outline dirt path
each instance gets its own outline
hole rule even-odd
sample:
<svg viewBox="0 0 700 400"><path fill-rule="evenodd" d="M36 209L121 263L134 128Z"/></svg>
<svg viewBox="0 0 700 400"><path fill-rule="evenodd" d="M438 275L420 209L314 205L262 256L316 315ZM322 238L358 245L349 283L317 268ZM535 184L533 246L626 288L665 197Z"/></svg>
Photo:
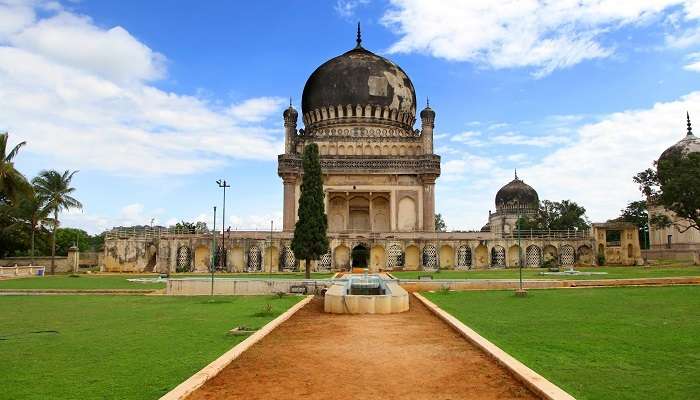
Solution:
<svg viewBox="0 0 700 400"><path fill-rule="evenodd" d="M322 299L316 299L233 362L218 375L190 396L189 400L210 399L399 399L535 399L536 397L504 370L433 315L419 302L412 298L410 312L390 315L335 315L322 313Z"/></svg>

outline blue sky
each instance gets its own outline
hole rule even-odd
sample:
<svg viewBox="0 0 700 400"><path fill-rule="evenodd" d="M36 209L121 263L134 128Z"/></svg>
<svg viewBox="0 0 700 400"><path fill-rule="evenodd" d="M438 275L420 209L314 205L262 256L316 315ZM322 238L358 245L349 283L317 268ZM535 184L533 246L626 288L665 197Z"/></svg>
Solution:
<svg viewBox="0 0 700 400"><path fill-rule="evenodd" d="M75 177L76 194L86 208L63 215L64 225L80 226L94 233L121 224L172 223L178 219L211 221L211 206L220 204L220 192L213 181L223 177L233 184L227 201L228 224L237 229L264 228L281 220L281 182L276 173L276 155L281 151L283 137L281 113L290 96L297 107L306 78L319 64L353 47L356 21L362 21L364 46L399 63L412 79L422 108L427 96L436 112L436 148L443 158L443 174L437 185L437 211L443 213L450 229L479 229L485 222L497 189L512 179L513 169L539 192L542 199L573 199L587 208L590 219L597 221L615 217L627 202L641 197L630 178L684 134L684 110L700 115L700 0L618 1L441 1L401 0L238 2L0 0L0 131L9 130L12 142L28 141L16 164L29 177L46 168L81 170Z"/></svg>

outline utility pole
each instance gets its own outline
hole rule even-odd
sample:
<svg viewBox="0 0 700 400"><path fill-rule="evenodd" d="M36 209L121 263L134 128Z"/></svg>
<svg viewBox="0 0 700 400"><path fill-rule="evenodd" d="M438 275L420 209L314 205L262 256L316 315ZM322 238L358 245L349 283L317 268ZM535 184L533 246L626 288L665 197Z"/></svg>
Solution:
<svg viewBox="0 0 700 400"><path fill-rule="evenodd" d="M516 293L516 297L525 297L527 294L523 287L522 273L523 263L523 254L521 244L521 225L522 215L519 211L518 215L518 219L516 224L518 233L518 238L519 260L519 287Z"/></svg>
<svg viewBox="0 0 700 400"><path fill-rule="evenodd" d="M210 295L213 296L214 292L214 276L215 260L217 248L216 241L216 211L217 207L213 205L214 215L213 223L212 242L212 253L210 265L211 279L211 290Z"/></svg>
<svg viewBox="0 0 700 400"><path fill-rule="evenodd" d="M223 247L225 238L224 235L226 223L225 220L226 194L226 188L230 188L230 184L229 186L226 181L220 179L216 181L219 187L223 189L223 197L222 220L222 249L220 259L220 266L222 270L224 266L223 262L225 257L224 255L225 253Z"/></svg>

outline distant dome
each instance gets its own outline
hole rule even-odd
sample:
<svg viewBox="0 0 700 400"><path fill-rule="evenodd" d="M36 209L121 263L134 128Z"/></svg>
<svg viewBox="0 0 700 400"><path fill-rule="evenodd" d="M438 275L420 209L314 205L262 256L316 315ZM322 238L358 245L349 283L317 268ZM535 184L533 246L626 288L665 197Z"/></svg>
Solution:
<svg viewBox="0 0 700 400"><path fill-rule="evenodd" d="M416 97L414 87L410 79L402 69L391 61L375 54L360 46L358 37L358 45L353 49L322 64L310 76L305 85L302 96L302 115L314 117L304 121L308 124L331 120L340 117L370 117L394 121L397 126L411 130L416 117ZM356 113L360 105L362 113Z"/></svg>
<svg viewBox="0 0 700 400"><path fill-rule="evenodd" d="M501 208L505 206L516 206L532 208L537 208L539 205L539 198L537 192L530 186L518 178L516 172L515 179L504 186L496 193L495 203L497 208Z"/></svg>
<svg viewBox="0 0 700 400"><path fill-rule="evenodd" d="M490 223L488 223L486 224L482 227L480 231L483 232L490 232Z"/></svg>
<svg viewBox="0 0 700 400"><path fill-rule="evenodd" d="M700 153L700 138L696 137L692 132L691 124L690 119L687 113L687 133L685 137L672 146L667 149L661 154L659 158L659 162L667 158L672 154L677 152L685 156L691 153Z"/></svg>

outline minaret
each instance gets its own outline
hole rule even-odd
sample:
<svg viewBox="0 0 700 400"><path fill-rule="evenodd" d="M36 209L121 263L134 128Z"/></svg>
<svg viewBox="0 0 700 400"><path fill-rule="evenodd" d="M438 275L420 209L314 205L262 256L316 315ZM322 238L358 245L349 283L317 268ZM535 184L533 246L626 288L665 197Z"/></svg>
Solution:
<svg viewBox="0 0 700 400"><path fill-rule="evenodd" d="M420 115L422 123L421 129L421 133L423 140L424 154L433 154L433 133L435 117L435 112L430 108L429 103L429 99L426 99L426 108L421 111Z"/></svg>
<svg viewBox="0 0 700 400"><path fill-rule="evenodd" d="M291 97L290 99L290 103L288 108L283 112L285 132L285 154L291 154L295 153L295 142L298 113L292 106Z"/></svg>

